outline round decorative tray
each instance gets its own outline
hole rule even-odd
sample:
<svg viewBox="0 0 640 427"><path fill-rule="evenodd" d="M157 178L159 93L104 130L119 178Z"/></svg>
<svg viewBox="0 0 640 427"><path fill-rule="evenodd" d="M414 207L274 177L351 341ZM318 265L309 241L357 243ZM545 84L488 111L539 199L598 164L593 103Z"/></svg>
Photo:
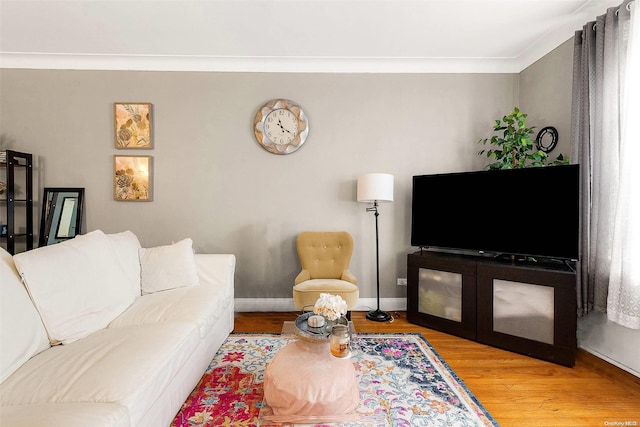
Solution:
<svg viewBox="0 0 640 427"><path fill-rule="evenodd" d="M325 324L320 327L310 327L307 319L315 314L312 312L307 312L297 317L294 323L295 326L294 333L297 337L306 341L321 343L328 342L331 329L332 326L338 324L348 325L348 320L343 316L334 321L330 321L325 318Z"/></svg>

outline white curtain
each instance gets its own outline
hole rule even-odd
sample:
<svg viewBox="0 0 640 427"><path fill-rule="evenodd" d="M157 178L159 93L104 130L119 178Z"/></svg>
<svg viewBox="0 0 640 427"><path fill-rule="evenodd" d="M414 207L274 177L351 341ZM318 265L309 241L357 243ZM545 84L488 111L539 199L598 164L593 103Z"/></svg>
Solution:
<svg viewBox="0 0 640 427"><path fill-rule="evenodd" d="M595 21L587 23L575 36L572 121L573 157L581 166L582 209L581 232L581 269L578 302L579 314L585 314L592 310L606 311L611 319L626 326L640 328L640 289L638 285L640 267L633 267L640 264L640 244L638 233L640 222L638 190L630 182L638 182L638 166L633 171L633 162L638 159L640 139L631 133L631 126L640 119L637 94L632 95L637 89L640 72L638 68L638 34L640 26L631 22L633 0L624 2L620 7L610 9ZM638 13L633 12L636 22ZM633 224L634 214L638 221Z"/></svg>
<svg viewBox="0 0 640 427"><path fill-rule="evenodd" d="M613 246L607 305L607 315L610 320L629 328L640 329L640 168L638 164L640 157L640 133L638 129L640 118L640 12L637 1L630 4L630 20L626 64L626 70L623 76L622 99L619 188L615 214Z"/></svg>

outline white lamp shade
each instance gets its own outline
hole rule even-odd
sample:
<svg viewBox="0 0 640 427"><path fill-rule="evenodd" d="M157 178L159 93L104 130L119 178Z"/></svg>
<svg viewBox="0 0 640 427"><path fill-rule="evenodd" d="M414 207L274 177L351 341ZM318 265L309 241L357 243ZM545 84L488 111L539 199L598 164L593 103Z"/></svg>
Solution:
<svg viewBox="0 0 640 427"><path fill-rule="evenodd" d="M371 173L369 174L361 175L357 180L357 202L373 203L374 201L381 202L393 202L393 195L394 175L383 173Z"/></svg>

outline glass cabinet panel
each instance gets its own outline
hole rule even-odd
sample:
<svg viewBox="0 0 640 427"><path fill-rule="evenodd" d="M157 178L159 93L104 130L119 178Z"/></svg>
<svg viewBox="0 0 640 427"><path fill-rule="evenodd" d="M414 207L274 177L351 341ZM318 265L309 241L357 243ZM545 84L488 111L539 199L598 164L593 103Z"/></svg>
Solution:
<svg viewBox="0 0 640 427"><path fill-rule="evenodd" d="M493 279L493 330L507 334L550 344L554 343L554 287L523 283L499 279Z"/></svg>
<svg viewBox="0 0 640 427"><path fill-rule="evenodd" d="M418 295L418 311L427 314L447 319L458 322L462 322L462 274L422 268L420 267L419 272Z"/></svg>

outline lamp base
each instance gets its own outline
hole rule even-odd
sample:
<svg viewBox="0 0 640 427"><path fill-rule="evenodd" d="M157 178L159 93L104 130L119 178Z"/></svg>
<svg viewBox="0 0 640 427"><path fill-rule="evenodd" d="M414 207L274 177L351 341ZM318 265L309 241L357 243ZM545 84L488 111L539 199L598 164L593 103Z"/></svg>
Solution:
<svg viewBox="0 0 640 427"><path fill-rule="evenodd" d="M391 320L391 315L388 313L379 309L375 309L377 310L372 310L366 313L366 319L379 322L383 322Z"/></svg>

